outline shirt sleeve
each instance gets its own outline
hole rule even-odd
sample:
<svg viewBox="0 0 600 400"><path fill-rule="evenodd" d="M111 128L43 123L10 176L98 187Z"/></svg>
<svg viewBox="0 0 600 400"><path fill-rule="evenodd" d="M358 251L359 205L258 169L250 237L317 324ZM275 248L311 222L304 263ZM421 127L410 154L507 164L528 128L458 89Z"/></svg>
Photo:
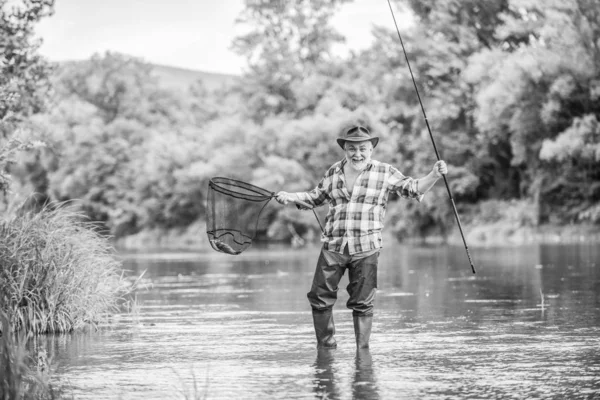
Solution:
<svg viewBox="0 0 600 400"><path fill-rule="evenodd" d="M388 184L390 188L390 191L396 192L400 197L405 198L414 199L420 202L423 198L424 194L418 190L418 183L417 179L403 175L399 170L393 167L390 167L390 175L388 180Z"/></svg>
<svg viewBox="0 0 600 400"><path fill-rule="evenodd" d="M331 174L326 174L321 180L317 186L312 190L308 192L299 192L295 193L299 199L309 204L314 207L318 207L326 203L329 199L329 195L331 178Z"/></svg>

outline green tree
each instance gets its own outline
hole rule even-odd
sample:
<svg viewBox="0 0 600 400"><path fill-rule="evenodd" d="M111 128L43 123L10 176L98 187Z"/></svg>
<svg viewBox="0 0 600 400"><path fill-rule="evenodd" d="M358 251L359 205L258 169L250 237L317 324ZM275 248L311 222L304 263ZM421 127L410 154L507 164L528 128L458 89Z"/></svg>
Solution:
<svg viewBox="0 0 600 400"><path fill-rule="evenodd" d="M54 4L54 0L29 0L17 3L0 0L0 193L5 193L10 185L10 176L7 172L15 160L14 151L32 148L30 144L20 142L18 138L12 137L16 129L28 116L42 110L50 87L48 77L51 70L50 65L37 53L40 43L34 36L34 27L39 20L52 14Z"/></svg>
<svg viewBox="0 0 600 400"><path fill-rule="evenodd" d="M569 221L588 218L591 214L586 211L598 201L599 192L595 184L600 177L594 161L589 157L579 158L579 152L557 151L556 143L564 143L564 137L581 139L579 147L595 146L594 124L600 108L597 91L600 68L600 54L597 44L600 39L600 22L597 2L584 0L511 2L511 6L519 11L519 19L506 17L506 23L499 31L502 36L529 31L530 42L516 49L496 49L480 53L472 62L469 78L478 87L477 106L475 114L476 125L491 143L503 143L511 169L519 171L519 194L533 197L539 208L539 221L546 222L552 215L559 216L556 221Z"/></svg>
<svg viewBox="0 0 600 400"><path fill-rule="evenodd" d="M11 134L15 123L19 122L28 115L38 111L43 107L49 86L47 80L50 69L49 65L37 52L41 41L34 39L34 26L41 19L53 13L54 0L29 0L15 4L6 0L0 0L0 127L3 137Z"/></svg>
<svg viewBox="0 0 600 400"><path fill-rule="evenodd" d="M257 1L247 0L245 9L238 19L238 23L249 28L249 32L236 38L233 44L233 49L248 60L249 70L244 76L243 83L239 88L248 106L249 115L257 121L261 121L270 114L288 113L298 115L305 109L311 110L313 104L299 102L295 87L304 79L317 79L334 62L331 50L333 44L343 41L343 37L331 26L330 20L339 6L350 0L302 0L290 2L278 0Z"/></svg>
<svg viewBox="0 0 600 400"><path fill-rule="evenodd" d="M156 161L147 157L148 144L163 136L173 141L164 144L163 151L170 146L186 146L177 140L177 131L195 120L185 99L160 87L149 65L138 59L120 54L107 53L103 56L97 55L86 61L61 65L57 72L55 102L57 106L45 115L32 120L38 131L44 132L49 145L43 165L48 175L48 194L55 200L77 200L92 220L104 223L111 234L118 236L136 232L143 227L147 210L139 207L143 200L150 201L139 192L145 182L154 181L154 177L140 174L140 159L150 164Z"/></svg>
<svg viewBox="0 0 600 400"><path fill-rule="evenodd" d="M59 74L61 98L75 96L80 100L94 106L97 114L107 124L119 118L126 118L135 119L147 126L175 122L181 117L176 111L181 107L180 100L167 90L160 87L157 79L152 73L152 67L140 59L122 54L109 52L102 55L98 54L93 55L90 60L63 64L60 69Z"/></svg>
<svg viewBox="0 0 600 400"><path fill-rule="evenodd" d="M479 53L498 48L512 49L527 40L528 35L498 35L498 29L503 26L505 18L517 14L511 7L508 1L468 1L444 0L440 1L407 1L416 16L416 27L409 37L409 54L426 106L442 157L452 165L455 172L452 180L457 200L476 201L482 198L500 195L494 188L511 181L505 174L511 163L505 162L506 156L502 144L489 146L490 141L481 136L473 118L476 90L472 82L466 79L466 73L471 67L471 62ZM424 131L424 121L417 111L413 110L412 115L419 116L411 128L417 132ZM509 183L501 192L505 196L513 196L517 192ZM415 98L409 103L415 104Z"/></svg>
<svg viewBox="0 0 600 400"><path fill-rule="evenodd" d="M151 66L138 59L120 54L107 53L83 62L65 64L60 67L57 74L56 105L50 112L32 121L45 133L50 147L44 164L49 176L48 192L53 199L76 200L93 220L102 222L112 235L119 237L147 229L168 229L186 226L204 217L207 183L211 176L239 173L250 180L250 173L256 166L257 159L248 156L256 143L254 123L232 112L236 99L225 92L211 93L199 83L193 85L187 94L164 89L153 75Z"/></svg>

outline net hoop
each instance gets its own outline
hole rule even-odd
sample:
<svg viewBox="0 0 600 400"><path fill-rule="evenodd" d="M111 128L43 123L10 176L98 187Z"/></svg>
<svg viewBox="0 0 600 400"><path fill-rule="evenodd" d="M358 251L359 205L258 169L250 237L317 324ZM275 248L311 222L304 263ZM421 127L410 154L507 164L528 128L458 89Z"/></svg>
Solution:
<svg viewBox="0 0 600 400"><path fill-rule="evenodd" d="M267 190L251 184L230 178L220 177L214 177L209 180L209 186L216 191L229 196L255 202L261 202L273 198L275 194Z"/></svg>
<svg viewBox="0 0 600 400"><path fill-rule="evenodd" d="M207 197L207 233L211 247L215 250L226 254L235 255L239 254L251 246L253 240L256 235L261 214L271 199L276 196L273 192L251 184L231 178L219 177L214 177L209 180L209 191ZM245 201L248 208L249 214L240 209Z"/></svg>

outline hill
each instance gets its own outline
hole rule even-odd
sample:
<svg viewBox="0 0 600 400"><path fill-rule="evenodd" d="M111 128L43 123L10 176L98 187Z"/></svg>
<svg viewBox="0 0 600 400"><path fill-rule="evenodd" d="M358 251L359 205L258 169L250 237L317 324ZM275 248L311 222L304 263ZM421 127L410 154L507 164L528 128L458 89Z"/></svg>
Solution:
<svg viewBox="0 0 600 400"><path fill-rule="evenodd" d="M154 75L158 78L161 85L168 88L179 89L183 90L187 89L190 85L198 80L202 81L207 89L212 90L221 88L234 82L240 77L234 75L186 69L177 67L154 64L148 64L152 67Z"/></svg>
<svg viewBox="0 0 600 400"><path fill-rule="evenodd" d="M150 63L146 62L147 65L151 67L153 75L158 79L160 85L168 89L185 90L196 81L201 80L208 90L216 90L233 83L241 77L236 75L201 71ZM58 65L65 65L84 63L89 62L89 60L76 60L72 61L64 61L55 63Z"/></svg>

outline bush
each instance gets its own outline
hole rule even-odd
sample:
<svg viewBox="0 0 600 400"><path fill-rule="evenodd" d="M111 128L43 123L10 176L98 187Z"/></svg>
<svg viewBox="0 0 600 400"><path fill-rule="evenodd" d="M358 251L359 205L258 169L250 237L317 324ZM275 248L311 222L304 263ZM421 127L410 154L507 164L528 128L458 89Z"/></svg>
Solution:
<svg viewBox="0 0 600 400"><path fill-rule="evenodd" d="M81 214L64 205L56 206L47 206L39 212L20 213L8 220L0 222L0 266L0 303L8 315L13 328L31 333L67 332L81 328L88 324L96 324L106 318L109 313L117 310L119 300L132 289L121 273L120 262L116 260L108 241L98 233L92 224L84 220Z"/></svg>
<svg viewBox="0 0 600 400"><path fill-rule="evenodd" d="M528 226L538 226L537 207L533 202L528 200L513 200L508 201L496 200L488 200L477 203L471 211L472 224L490 224L498 222L512 223L515 227Z"/></svg>

